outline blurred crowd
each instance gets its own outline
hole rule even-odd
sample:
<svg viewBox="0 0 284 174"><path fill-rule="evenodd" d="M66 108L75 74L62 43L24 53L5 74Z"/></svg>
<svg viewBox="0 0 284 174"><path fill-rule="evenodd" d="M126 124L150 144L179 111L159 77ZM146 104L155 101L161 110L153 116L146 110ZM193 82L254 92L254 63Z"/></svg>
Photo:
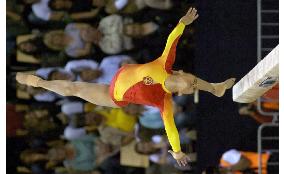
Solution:
<svg viewBox="0 0 284 174"><path fill-rule="evenodd" d="M123 108L108 108L95 105L74 97L64 97L46 90L17 84L15 80L15 73L21 71L32 73L46 80L63 80L92 82L109 84L116 71L125 64L140 63L145 63L155 59L162 53L168 35L189 6L194 6L194 0L185 0L181 1L173 0L9 0L6 7L7 25L6 41L7 93L7 142L17 142L10 147L18 147L7 151L8 167L8 173L20 173L43 174L49 173L60 174L123 174L196 173L196 150L196 107L192 96L174 96L174 112L176 125L179 131L183 151L189 155L191 159L190 165L183 167L179 167L167 151L170 149L159 110L148 106L129 105ZM186 29L177 47L177 56L174 68L194 73L193 59L194 59L195 40L194 36L195 28L194 24ZM221 160L222 168L208 168L207 173L229 172L241 163L243 168L250 166L242 160L255 159L246 157L245 153L232 149L224 154ZM240 105L239 114L249 116L259 123L274 122L275 118L263 116L256 110L256 104L252 103L248 105ZM278 111L280 104L267 100L262 104L267 110ZM274 91L270 96L278 98ZM263 157L268 160L268 156Z"/></svg>

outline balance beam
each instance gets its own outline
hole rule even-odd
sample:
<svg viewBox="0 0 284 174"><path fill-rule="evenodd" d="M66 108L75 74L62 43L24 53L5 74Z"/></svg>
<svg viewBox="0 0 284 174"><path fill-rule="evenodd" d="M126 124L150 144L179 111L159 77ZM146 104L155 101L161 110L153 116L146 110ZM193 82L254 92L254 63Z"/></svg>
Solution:
<svg viewBox="0 0 284 174"><path fill-rule="evenodd" d="M257 98L261 96L267 91L277 84L279 80L279 45L278 45L262 60L247 74L236 84L234 85L233 90L233 101L241 103L249 103L254 102Z"/></svg>

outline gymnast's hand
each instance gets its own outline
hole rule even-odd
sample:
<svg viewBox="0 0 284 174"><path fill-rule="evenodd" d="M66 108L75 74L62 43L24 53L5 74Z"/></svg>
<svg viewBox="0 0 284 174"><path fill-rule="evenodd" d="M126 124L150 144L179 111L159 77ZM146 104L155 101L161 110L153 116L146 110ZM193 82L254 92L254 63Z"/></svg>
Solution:
<svg viewBox="0 0 284 174"><path fill-rule="evenodd" d="M173 157L177 162L179 166L186 166L187 164L190 160L189 156L188 156L184 153L180 151L181 152L174 152L170 150L167 152L171 153L171 154Z"/></svg>
<svg viewBox="0 0 284 174"><path fill-rule="evenodd" d="M194 20L198 18L199 14L198 16L197 11L196 9L191 7L186 14L186 15L181 18L180 21L181 22L186 25L187 25L191 24Z"/></svg>
<svg viewBox="0 0 284 174"><path fill-rule="evenodd" d="M35 87L38 87L37 82L38 84L39 79L40 80L42 79L38 77L33 75L22 73L18 72L16 75L16 80L21 84L27 85Z"/></svg>

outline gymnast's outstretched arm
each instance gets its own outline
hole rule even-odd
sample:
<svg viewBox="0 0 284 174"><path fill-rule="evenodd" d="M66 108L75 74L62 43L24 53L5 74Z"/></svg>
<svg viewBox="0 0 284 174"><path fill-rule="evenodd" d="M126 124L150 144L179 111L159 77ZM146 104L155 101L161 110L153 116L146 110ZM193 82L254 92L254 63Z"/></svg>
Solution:
<svg viewBox="0 0 284 174"><path fill-rule="evenodd" d="M36 76L23 73L17 73L16 78L16 79L19 83L35 87L41 87L59 94L63 96L74 96L79 97L91 103L102 106L113 107L119 107L112 100L109 94L109 86L107 85L94 83L78 82L74 82L63 80L56 80L50 81L44 80Z"/></svg>
<svg viewBox="0 0 284 174"><path fill-rule="evenodd" d="M159 58L155 60L164 65L167 72L170 72L173 64L175 60L176 50L176 48L178 41L184 30L185 26L191 24L194 20L198 18L197 10L194 8L190 8L185 15L181 18L180 19L178 24L177 25L170 34L167 39L167 41L166 45L162 54Z"/></svg>

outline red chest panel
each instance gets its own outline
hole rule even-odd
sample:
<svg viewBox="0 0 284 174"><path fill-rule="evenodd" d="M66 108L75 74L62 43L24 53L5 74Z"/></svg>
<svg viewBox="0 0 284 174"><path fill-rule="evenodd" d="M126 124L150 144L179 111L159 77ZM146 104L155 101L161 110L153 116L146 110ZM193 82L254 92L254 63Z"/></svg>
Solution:
<svg viewBox="0 0 284 174"><path fill-rule="evenodd" d="M159 108L163 110L164 98L164 97L166 93L163 89L161 85L162 84L158 84L146 85L142 81L134 85L126 91L123 97L123 100L132 103L146 105L154 106Z"/></svg>

